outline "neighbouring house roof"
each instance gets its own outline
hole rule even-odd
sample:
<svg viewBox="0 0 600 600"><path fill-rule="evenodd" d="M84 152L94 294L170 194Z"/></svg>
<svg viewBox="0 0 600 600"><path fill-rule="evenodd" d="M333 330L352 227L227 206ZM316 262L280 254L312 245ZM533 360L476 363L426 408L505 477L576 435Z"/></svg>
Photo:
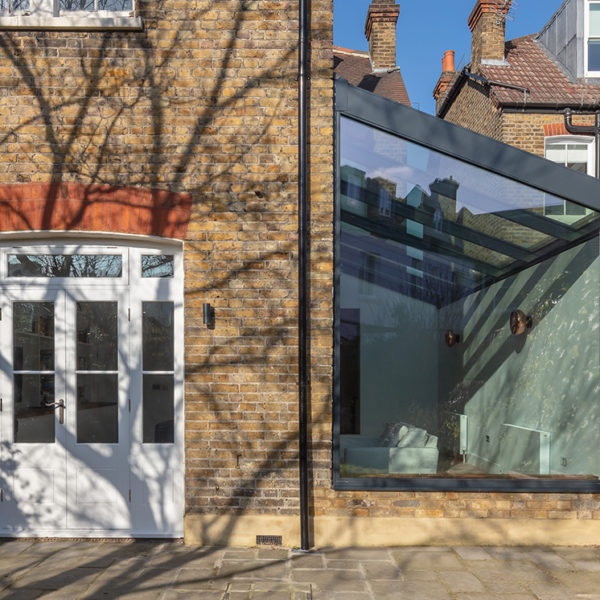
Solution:
<svg viewBox="0 0 600 600"><path fill-rule="evenodd" d="M478 69L477 74L489 80L490 96L496 105L504 107L541 108L561 110L567 106L576 109L596 109L600 100L600 85L585 84L571 78L549 55L535 40L537 33L507 41L505 47L506 65L492 65L482 64ZM464 69L455 79L445 101L438 112L440 116L444 115L462 85L468 76ZM528 88L526 94L521 90L499 85L501 83Z"/></svg>
<svg viewBox="0 0 600 600"><path fill-rule="evenodd" d="M566 73L549 56L534 39L536 35L528 35L507 42L505 56L509 66L500 66L482 65L482 72L487 78L523 86L529 88L527 103L552 106L561 105L575 106L597 104L600 99L600 85L584 84L570 80ZM493 86L492 93L499 104L523 104L523 94L517 90L497 86Z"/></svg>
<svg viewBox="0 0 600 600"><path fill-rule="evenodd" d="M373 72L369 53L334 46L334 71L353 85L394 101L410 106L410 100L399 68L381 72Z"/></svg>

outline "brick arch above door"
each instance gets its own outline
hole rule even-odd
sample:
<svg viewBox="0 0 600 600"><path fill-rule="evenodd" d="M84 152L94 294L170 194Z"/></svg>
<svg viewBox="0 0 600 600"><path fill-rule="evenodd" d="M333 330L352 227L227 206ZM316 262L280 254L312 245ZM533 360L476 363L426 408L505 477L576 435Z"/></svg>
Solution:
<svg viewBox="0 0 600 600"><path fill-rule="evenodd" d="M191 195L167 191L96 184L87 185L74 182L63 183L33 183L0 185L0 232L17 231L101 231L141 235L150 235L180 239L185 239L191 213Z"/></svg>

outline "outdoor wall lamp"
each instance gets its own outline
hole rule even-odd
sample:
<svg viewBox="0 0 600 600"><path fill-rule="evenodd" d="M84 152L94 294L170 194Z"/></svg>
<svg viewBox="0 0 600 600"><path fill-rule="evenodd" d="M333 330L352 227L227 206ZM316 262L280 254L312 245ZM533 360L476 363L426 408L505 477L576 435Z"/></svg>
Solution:
<svg viewBox="0 0 600 600"><path fill-rule="evenodd" d="M511 312L509 322L511 333L514 335L519 335L523 334L526 330L532 328L532 317L526 315L522 310L518 309Z"/></svg>
<svg viewBox="0 0 600 600"><path fill-rule="evenodd" d="M454 332L451 330L447 330L444 335L445 341L448 347L452 347L460 342L461 337L458 333Z"/></svg>
<svg viewBox="0 0 600 600"><path fill-rule="evenodd" d="M203 303L203 323L210 329L214 329L215 321L215 313L213 308L210 303Z"/></svg>

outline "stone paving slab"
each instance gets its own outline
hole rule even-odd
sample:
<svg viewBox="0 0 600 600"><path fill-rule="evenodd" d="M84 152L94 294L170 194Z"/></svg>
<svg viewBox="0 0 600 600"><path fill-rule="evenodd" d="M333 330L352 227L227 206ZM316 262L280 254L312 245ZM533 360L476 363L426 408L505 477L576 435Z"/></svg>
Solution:
<svg viewBox="0 0 600 600"><path fill-rule="evenodd" d="M0 600L189 600L415 600L600 600L600 548L427 547L322 549L308 554L280 548L229 548L189 547L177 542L153 541L64 541L0 540Z"/></svg>

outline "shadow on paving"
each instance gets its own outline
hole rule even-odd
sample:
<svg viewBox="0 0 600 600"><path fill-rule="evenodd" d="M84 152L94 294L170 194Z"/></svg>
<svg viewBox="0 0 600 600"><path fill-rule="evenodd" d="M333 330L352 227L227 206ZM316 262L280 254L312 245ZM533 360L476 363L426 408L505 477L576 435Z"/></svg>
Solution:
<svg viewBox="0 0 600 600"><path fill-rule="evenodd" d="M186 600L190 598L205 600L556 600L600 600L600 548L421 547L325 549L305 554L286 549L191 547L172 541L46 541L13 540L0 543L0 599L92 600L101 599L146 600Z"/></svg>

